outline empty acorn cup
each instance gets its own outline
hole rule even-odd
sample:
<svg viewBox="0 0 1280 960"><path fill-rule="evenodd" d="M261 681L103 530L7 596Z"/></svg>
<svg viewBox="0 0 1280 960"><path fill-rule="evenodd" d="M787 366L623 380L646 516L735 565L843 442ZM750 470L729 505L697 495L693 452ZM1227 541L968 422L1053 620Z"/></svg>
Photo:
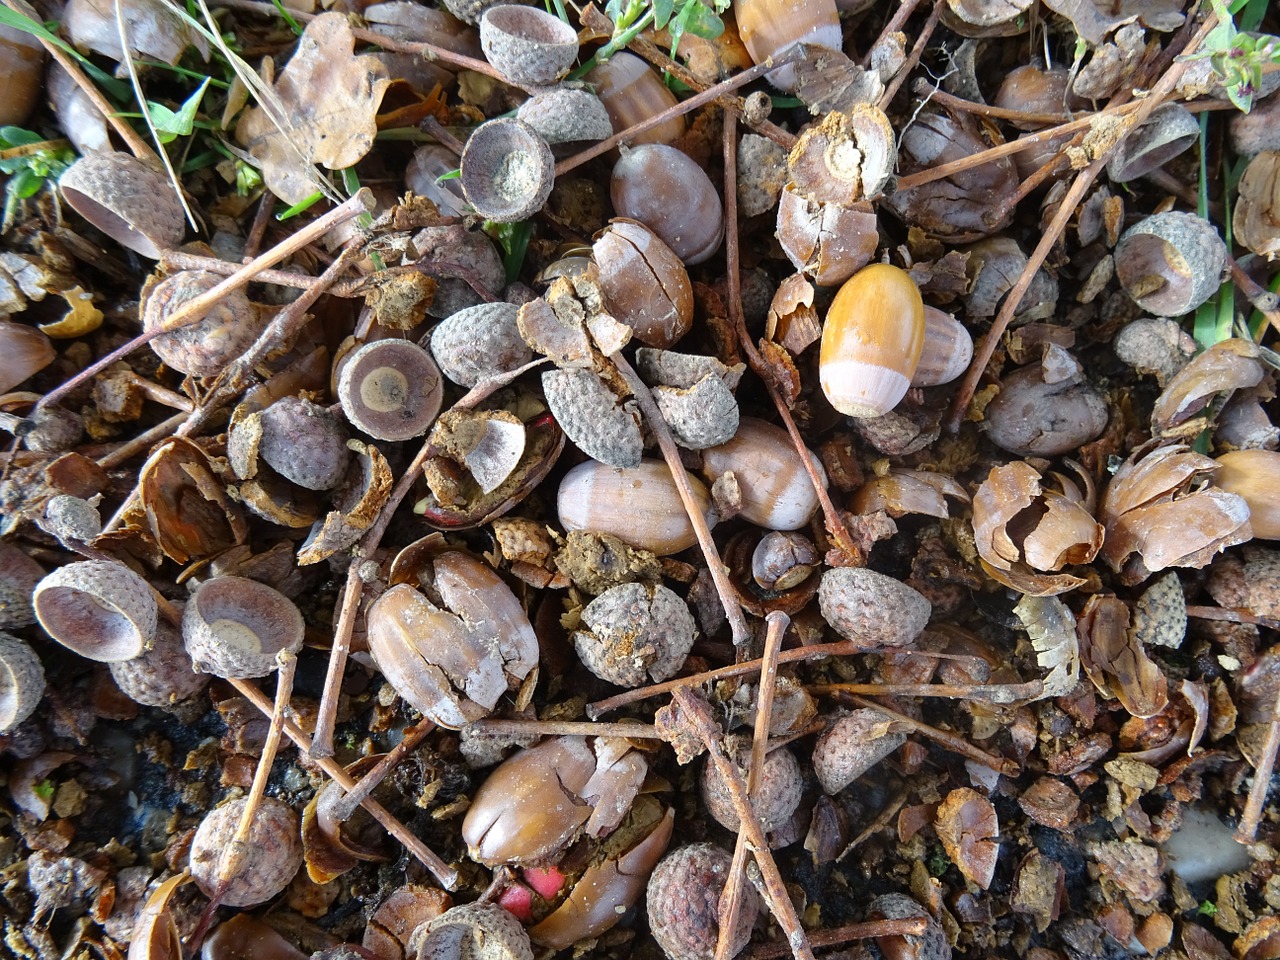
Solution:
<svg viewBox="0 0 1280 960"><path fill-rule="evenodd" d="M59 181L59 187L65 202L91 224L124 246L150 259L159 259L162 251L175 248L181 243L185 229L183 211L171 185L164 176L140 160L119 152L99 152L83 157L68 168Z"/></svg>
<svg viewBox="0 0 1280 960"><path fill-rule="evenodd" d="M281 593L259 582L240 577L224 576L204 582L187 603L184 611L182 629L185 644L197 670L227 679L245 679L266 676L276 668L276 655L283 650L294 654L301 648L305 630L302 616L296 605Z"/></svg>
<svg viewBox="0 0 1280 960"><path fill-rule="evenodd" d="M35 652L23 641L9 634L0 632L0 734L9 732L29 717L42 698L46 685L43 667Z"/></svg>
<svg viewBox="0 0 1280 960"><path fill-rule="evenodd" d="M517 5L499 5L487 9L480 20L481 45L488 61L515 84L529 86L545 86L556 82L566 76L577 57L579 46L576 31L567 23L555 16L533 7Z"/></svg>
<svg viewBox="0 0 1280 960"><path fill-rule="evenodd" d="M462 188L467 200L481 216L496 222L511 223L527 219L540 210L550 194L554 183L554 158L546 141L529 125L519 120L507 118L488 121L475 129L467 141L460 162Z"/></svg>
<svg viewBox="0 0 1280 960"><path fill-rule="evenodd" d="M121 564L105 561L89 560L69 564L46 575L37 586L33 595L33 606L39 622L53 639L86 658L102 662L128 660L143 654L152 644L156 633L157 605L150 587L143 578Z"/></svg>

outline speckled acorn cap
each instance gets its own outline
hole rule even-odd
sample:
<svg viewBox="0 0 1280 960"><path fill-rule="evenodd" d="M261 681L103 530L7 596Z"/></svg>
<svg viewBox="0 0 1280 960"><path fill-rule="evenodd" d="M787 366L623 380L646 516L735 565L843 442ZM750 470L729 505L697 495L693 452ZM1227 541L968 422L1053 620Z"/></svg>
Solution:
<svg viewBox="0 0 1280 960"><path fill-rule="evenodd" d="M515 84L525 86L543 86L555 83L567 75L577 57L579 46L576 31L567 23L555 16L531 6L504 4L488 8L480 18L480 36L482 49L488 61Z"/></svg>
<svg viewBox="0 0 1280 960"><path fill-rule="evenodd" d="M183 210L169 181L160 173L138 159L120 152L96 152L82 158L69 167L59 180L59 188L66 203L86 220L120 244L146 257L159 260L162 251L176 248L181 243L185 230Z"/></svg>
<svg viewBox="0 0 1280 960"><path fill-rule="evenodd" d="M287 597L270 587L246 578L226 576L206 581L191 597L184 611L182 630L186 648L197 670L224 678L244 679L266 676L276 668L276 655L284 650L295 654L303 644L305 625L300 611Z"/></svg>
<svg viewBox="0 0 1280 960"><path fill-rule="evenodd" d="M40 660L28 644L9 634L0 632L0 734L8 733L31 715L42 698L46 684L43 667Z"/></svg>
<svg viewBox="0 0 1280 960"><path fill-rule="evenodd" d="M138 656L152 645L156 633L157 605L150 587L143 578L121 564L107 561L87 560L66 565L45 576L37 586L33 595L33 608L42 626L53 639L86 658L101 662L125 660Z"/></svg>
<svg viewBox="0 0 1280 960"><path fill-rule="evenodd" d="M517 110L517 119L529 124L551 145L566 143L603 140L613 135L613 129L606 109L598 97L585 90L562 86L535 94L523 103Z"/></svg>
<svg viewBox="0 0 1280 960"><path fill-rule="evenodd" d="M537 213L547 200L554 184L554 159L548 144L532 126L517 119L507 118L488 121L475 129L467 141L460 160L461 183L465 197L479 214L489 220L506 223L523 221Z"/></svg>

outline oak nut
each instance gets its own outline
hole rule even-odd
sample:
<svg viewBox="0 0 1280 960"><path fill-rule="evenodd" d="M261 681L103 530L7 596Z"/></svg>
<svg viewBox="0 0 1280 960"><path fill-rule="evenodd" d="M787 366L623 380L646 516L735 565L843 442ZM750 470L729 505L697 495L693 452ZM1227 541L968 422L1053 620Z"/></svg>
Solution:
<svg viewBox="0 0 1280 960"><path fill-rule="evenodd" d="M799 762L791 751L784 747L768 752L761 767L759 784L751 796L751 807L765 832L772 833L787 824L800 804L804 783L804 776ZM737 832L741 824L729 789L715 762L706 762L700 782L702 797L713 818L728 830ZM740 762L750 754L749 740L736 735L727 739L726 745L731 761L737 763L741 773L744 764ZM771 840L771 846L779 845Z"/></svg>
<svg viewBox="0 0 1280 960"><path fill-rule="evenodd" d="M597 676L611 683L630 688L671 679L681 669L693 645L696 627L692 616L683 600L666 586L641 583L627 583L611 588L593 600L581 613L585 630L575 631L573 639L581 661Z"/></svg>
<svg viewBox="0 0 1280 960"><path fill-rule="evenodd" d="M623 151L613 170L610 187L612 204L617 214L644 224L654 231L686 265L694 265L709 259L720 246L724 228L723 208L718 192L702 166L680 150L664 144L644 144Z"/></svg>
<svg viewBox="0 0 1280 960"><path fill-rule="evenodd" d="M651 933L670 960L710 960L715 955L719 932L720 905L733 858L722 849L710 843L698 843L682 847L667 855L654 870L647 888L646 901ZM731 933L730 956L734 956L747 945L758 909L757 901L748 888L743 894L737 923Z"/></svg>
<svg viewBox="0 0 1280 960"><path fill-rule="evenodd" d="M742 503L740 514L743 519L769 530L794 530L806 525L818 507L818 496L810 476L786 431L765 421L751 417L742 417L737 434L728 442L703 451L702 474L709 484L727 472L733 472L741 491ZM807 452L824 486L827 478L815 454Z"/></svg>
<svg viewBox="0 0 1280 960"><path fill-rule="evenodd" d="M1280 452L1256 449L1231 451L1216 458L1219 468L1214 477L1214 484L1222 489L1243 497L1250 507L1249 522L1255 537L1263 539L1280 539Z"/></svg>
<svg viewBox="0 0 1280 960"><path fill-rule="evenodd" d="M403 441L425 434L439 412L442 403L443 387L440 371L432 357L425 349L407 340L377 340L359 348L343 365L337 391L342 408L351 424L376 439L391 442Z"/></svg>
<svg viewBox="0 0 1280 960"><path fill-rule="evenodd" d="M667 348L689 332L693 317L693 293L689 276L681 260L653 230L641 223L623 218L614 220L595 240L592 251L607 306L616 318L632 327L637 339L652 347Z"/></svg>
<svg viewBox="0 0 1280 960"><path fill-rule="evenodd" d="M735 0L734 12L740 36L754 63L760 64L777 57L796 43L810 43L841 50L843 41L836 0L810 0L799 4L779 2L775 0ZM768 81L781 90L790 91L796 84L795 67L789 64L769 72Z"/></svg>
<svg viewBox="0 0 1280 960"><path fill-rule="evenodd" d="M655 70L641 58L627 51L620 51L590 72L586 78L605 107L615 133L619 133L676 105L677 99ZM631 138L631 143L671 143L684 134L685 118L678 116Z"/></svg>
<svg viewBox="0 0 1280 960"><path fill-rule="evenodd" d="M253 816L245 848L246 856L238 872L231 879L222 901L226 906L249 907L263 903L281 893L294 877L304 860L299 817L288 805L273 797L263 797ZM219 886L220 865L237 830L248 800L240 797L214 809L203 820L192 841L189 864L193 879L206 895L211 895Z"/></svg>
<svg viewBox="0 0 1280 960"><path fill-rule="evenodd" d="M973 354L973 340L966 327L953 316L931 306L925 306L925 336L921 357L911 381L911 387L937 386L948 383L962 375L970 364Z"/></svg>
<svg viewBox="0 0 1280 960"><path fill-rule="evenodd" d="M35 37L12 27L0 25L0 87L6 91L4 101L0 106L0 125L22 125L38 103L43 86L44 49Z"/></svg>
<svg viewBox="0 0 1280 960"><path fill-rule="evenodd" d="M50 573L41 580L33 593L33 608L42 626L53 639L86 658L102 662L125 660L138 656L153 644L157 623L157 604L150 587L142 577L121 564L108 561L89 560L69 564Z"/></svg>
<svg viewBox="0 0 1280 960"><path fill-rule="evenodd" d="M918 591L894 578L866 568L843 567L828 570L823 575L819 591L819 609L829 625L848 640L861 644L867 649L882 647L903 647L917 638L927 625L932 611L931 603Z"/></svg>
<svg viewBox="0 0 1280 960"><path fill-rule="evenodd" d="M921 357L925 335L924 305L918 289L906 271L890 265L876 264L861 269L841 287L828 312L822 334L819 363L820 379L823 392L836 410L849 416L867 418L882 416L898 404L910 386Z"/></svg>

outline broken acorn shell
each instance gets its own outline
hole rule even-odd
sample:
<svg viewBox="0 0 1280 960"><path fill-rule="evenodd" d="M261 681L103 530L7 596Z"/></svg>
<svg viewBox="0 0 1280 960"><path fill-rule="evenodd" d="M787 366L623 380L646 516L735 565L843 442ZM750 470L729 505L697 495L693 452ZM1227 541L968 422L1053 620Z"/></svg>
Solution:
<svg viewBox="0 0 1280 960"><path fill-rule="evenodd" d="M847 112L831 111L821 121L806 128L788 156L788 171L797 191L807 199L848 205L878 198L896 165L895 133L886 115L876 106L855 103Z"/></svg>
<svg viewBox="0 0 1280 960"><path fill-rule="evenodd" d="M696 624L685 602L673 591L663 585L632 582L611 587L588 604L581 613L583 629L574 632L573 639L580 660L595 676L622 687L633 688L670 679L682 669L695 640Z"/></svg>
<svg viewBox="0 0 1280 960"><path fill-rule="evenodd" d="M1215 459L1219 468L1212 481L1219 488L1242 497L1249 506L1250 513L1249 522L1255 537L1263 539L1280 539L1280 452L1259 449L1229 451Z"/></svg>
<svg viewBox="0 0 1280 960"><path fill-rule="evenodd" d="M475 129L466 142L460 161L460 182L467 201L485 219L501 223L513 223L528 219L541 210L553 188L555 162L549 146L533 127L513 117L486 121Z"/></svg>
<svg viewBox="0 0 1280 960"><path fill-rule="evenodd" d="M48 336L36 328L23 323L5 321L0 323L0 393L7 393L51 363L56 358L56 352Z"/></svg>
<svg viewBox="0 0 1280 960"><path fill-rule="evenodd" d="M185 228L184 213L171 185L165 177L140 160L126 154L115 151L94 153L77 160L59 179L59 188L64 200L88 222L122 245L148 258L159 259L163 251L174 249L181 243Z"/></svg>
<svg viewBox="0 0 1280 960"><path fill-rule="evenodd" d="M1226 261L1226 247L1216 228L1206 220L1192 213L1168 212L1150 216L1131 227L1120 238L1114 252L1116 275L1125 290L1139 307L1157 316L1176 317L1196 309L1218 290Z"/></svg>
<svg viewBox="0 0 1280 960"><path fill-rule="evenodd" d="M820 380L823 392L836 410L849 416L865 418L881 416L895 407L905 395L918 366L925 339L924 307L917 285L905 271L891 265L877 264L862 269L842 286L828 312L823 328L819 362Z"/></svg>
<svg viewBox="0 0 1280 960"><path fill-rule="evenodd" d="M835 0L738 0L733 5L739 36L755 64L765 63L769 58L776 58L797 42L809 43L840 50L843 44L839 15ZM796 81L794 65L785 65L766 74L769 81L780 90L791 91Z"/></svg>
<svg viewBox="0 0 1280 960"><path fill-rule="evenodd" d="M604 105L615 135L676 105L678 100L653 68L641 58L627 51L621 51L588 73L586 80L593 85L597 96ZM685 133L684 116L677 116L653 128L629 138L633 144L654 143L672 143Z"/></svg>
<svg viewBox="0 0 1280 960"><path fill-rule="evenodd" d="M612 171L610 191L613 207L618 216L637 221L648 227L688 266L708 260L720 247L724 230L723 208L718 191L701 165L680 150L664 144L643 144L630 149L624 148Z"/></svg>
<svg viewBox="0 0 1280 960"><path fill-rule="evenodd" d="M534 7L510 4L489 7L480 18L479 28L481 45L487 60L517 86L545 86L555 83L568 73L578 55L579 44L576 32L566 21Z"/></svg>
<svg viewBox="0 0 1280 960"><path fill-rule="evenodd" d="M693 317L693 292L688 273L679 258L655 232L637 221L620 218L612 221L595 239L592 250L607 306L615 318L633 328L636 338L650 347L669 348L689 331Z"/></svg>
<svg viewBox="0 0 1280 960"><path fill-rule="evenodd" d="M658 556L674 554L695 544L697 536L685 510L669 468L663 461L645 460L635 468L616 469L594 461L584 462L571 469L562 480L557 495L557 510L561 526L567 531L579 530L612 535L636 548L648 550ZM693 476L686 477L708 525L715 523L710 498L705 486ZM636 517L645 517L644 524L636 524Z"/></svg>
<svg viewBox="0 0 1280 960"><path fill-rule="evenodd" d="M184 610L182 630L186 648L197 670L227 679L246 679L266 676L277 668L277 653L297 653L303 643L305 627L302 615L295 604L276 590L256 581L234 576L223 576L206 581L191 596Z"/></svg>
<svg viewBox="0 0 1280 960"><path fill-rule="evenodd" d="M46 686L44 670L39 658L27 643L5 632L0 632L0 734L8 733L28 718L42 699Z"/></svg>
<svg viewBox="0 0 1280 960"><path fill-rule="evenodd" d="M50 573L38 584L33 595L33 606L37 617L47 633L61 644L91 660L106 662L131 659L141 654L153 644L157 623L157 604L151 588L143 578L121 564L107 561L87 560L69 564Z"/></svg>
<svg viewBox="0 0 1280 960"><path fill-rule="evenodd" d="M346 359L339 378L337 394L343 410L352 425L375 439L391 442L403 441L425 434L441 409L443 394L442 375L430 353L418 345L402 340L385 339L367 343Z"/></svg>
<svg viewBox="0 0 1280 960"><path fill-rule="evenodd" d="M870 203L860 202L850 205L812 200L803 196L793 183L787 183L781 194L778 207L776 235L785 253L794 266L819 285L830 286L843 282L870 262L879 243L878 220Z"/></svg>
<svg viewBox="0 0 1280 960"><path fill-rule="evenodd" d="M804 526L816 511L819 501L812 481L786 431L782 428L752 417L742 417L737 434L729 442L703 451L702 474L709 484L727 472L733 472L741 491L742 503L740 514L743 519L769 530L794 530ZM826 476L817 455L808 453L825 487Z"/></svg>
<svg viewBox="0 0 1280 960"><path fill-rule="evenodd" d="M232 876L221 902L230 907L252 907L270 900L285 889L303 864L303 852L298 815L280 799L263 797L253 816L249 833L243 849L246 856L238 872ZM237 831L248 800L244 797L232 800L209 812L202 821L191 843L189 865L193 880L208 897L219 888L219 868Z"/></svg>

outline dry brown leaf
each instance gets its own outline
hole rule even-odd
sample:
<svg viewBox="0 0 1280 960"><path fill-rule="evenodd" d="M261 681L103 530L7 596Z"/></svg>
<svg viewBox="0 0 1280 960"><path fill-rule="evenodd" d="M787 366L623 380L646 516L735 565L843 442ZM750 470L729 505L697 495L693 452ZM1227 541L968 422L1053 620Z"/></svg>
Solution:
<svg viewBox="0 0 1280 960"><path fill-rule="evenodd" d="M1141 644L1129 629L1130 617L1128 605L1114 596L1095 596L1090 598L1078 622L1079 648L1082 663L1089 678L1104 696L1117 698L1134 717L1148 718L1160 713L1168 704L1167 680L1159 666L1147 656Z"/></svg>
<svg viewBox="0 0 1280 960"><path fill-rule="evenodd" d="M769 340L762 339L759 343L759 349L765 365L764 373L786 402L788 407L793 407L800 394L801 385L800 374L790 354L781 346Z"/></svg>
<svg viewBox="0 0 1280 960"><path fill-rule="evenodd" d="M939 807L935 818L935 827L948 856L968 879L984 889L988 888L993 878L999 850L999 825L995 809L989 800L971 788L960 788L950 792Z"/></svg>
<svg viewBox="0 0 1280 960"><path fill-rule="evenodd" d="M1280 253L1280 152L1265 151L1252 158L1238 186L1239 195L1233 215L1233 225L1236 238L1254 253L1272 260Z"/></svg>
<svg viewBox="0 0 1280 960"><path fill-rule="evenodd" d="M375 116L389 82L386 67L372 55L354 56L354 37L344 15L326 12L307 25L295 53L276 82L273 90L285 115L274 120L262 106L247 111L237 129L237 138L261 164L264 180L273 193L287 203L297 204L324 187L312 165L320 164L331 170L351 167L370 151L376 132Z"/></svg>

